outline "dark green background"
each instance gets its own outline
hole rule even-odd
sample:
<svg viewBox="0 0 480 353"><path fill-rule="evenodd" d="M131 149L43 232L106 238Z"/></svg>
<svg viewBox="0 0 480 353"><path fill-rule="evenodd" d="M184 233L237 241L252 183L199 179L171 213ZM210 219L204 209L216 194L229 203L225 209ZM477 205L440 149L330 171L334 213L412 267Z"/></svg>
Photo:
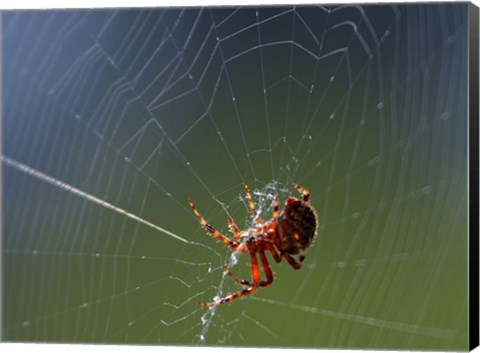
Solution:
<svg viewBox="0 0 480 353"><path fill-rule="evenodd" d="M452 4L231 8L52 11L6 11L2 13L3 107L2 154L78 188L185 238L181 241L3 163L3 340L36 341L152 344L421 349L460 350L467 349L468 314L467 279L467 3ZM227 214L232 215L242 229L250 225L241 182L248 181L265 219L270 219L272 197L278 196L282 203L288 196L297 194L290 184L295 181L309 189L321 224L303 269L294 272L286 263L274 264L275 280L272 286L210 312L195 303L239 288L222 274L223 265L230 262L230 251L203 232L186 202L191 196L204 216L222 232L227 233ZM249 277L249 265L244 255L231 270L240 277Z"/></svg>

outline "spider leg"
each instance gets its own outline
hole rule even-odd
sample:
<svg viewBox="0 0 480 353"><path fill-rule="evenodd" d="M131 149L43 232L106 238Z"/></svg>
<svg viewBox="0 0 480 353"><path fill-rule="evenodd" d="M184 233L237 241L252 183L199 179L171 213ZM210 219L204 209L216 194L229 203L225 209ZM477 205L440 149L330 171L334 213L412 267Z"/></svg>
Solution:
<svg viewBox="0 0 480 353"><path fill-rule="evenodd" d="M255 205L251 196L249 188L246 182L243 183L245 189L246 195L250 210L251 210L253 217L254 221L258 224L262 223L263 221L259 216L258 218L257 213Z"/></svg>
<svg viewBox="0 0 480 353"><path fill-rule="evenodd" d="M269 251L271 252L274 259L276 263L278 263L280 262L282 258L280 254L276 251L273 245L270 245L268 248Z"/></svg>
<svg viewBox="0 0 480 353"><path fill-rule="evenodd" d="M248 283L249 287L243 289L237 292L226 296L215 301L206 303L207 302L200 302L198 303L200 306L209 307L215 306L227 303L243 296L248 295L254 292L260 285L260 270L255 252L250 252L251 267L252 275L252 282L245 281L245 283ZM231 274L231 276L238 284L238 280L242 284L243 280L241 280ZM230 271L226 272L230 274ZM263 259L262 262L263 265Z"/></svg>
<svg viewBox="0 0 480 353"><path fill-rule="evenodd" d="M302 265L305 258L305 257L302 253L299 257L299 261L297 262L291 255L287 253L283 253L282 255L292 267L296 270L300 269Z"/></svg>
<svg viewBox="0 0 480 353"><path fill-rule="evenodd" d="M262 281L260 282L260 286L265 287L270 285L273 281L273 274L268 261L265 254L263 250L259 250L259 254L264 270L267 279L266 281Z"/></svg>
<svg viewBox="0 0 480 353"><path fill-rule="evenodd" d="M224 268L224 272L230 276L235 282L243 286L248 286L250 287L254 285L254 284L247 280L238 278L225 266Z"/></svg>
<svg viewBox="0 0 480 353"><path fill-rule="evenodd" d="M273 272L272 272L265 254L263 250L259 252L260 257L264 270L267 279L259 282L259 285L263 287L270 285L273 281ZM251 287L256 286L256 284L247 280L243 279L240 279L237 277L225 266L224 268L224 272L230 276L235 282L243 286L247 286Z"/></svg>
<svg viewBox="0 0 480 353"><path fill-rule="evenodd" d="M227 303L236 299L253 293L258 287L258 285L246 288L240 291L222 298L215 301L206 303L207 302L201 302L197 303L201 306L208 307L210 307L216 306Z"/></svg>
<svg viewBox="0 0 480 353"><path fill-rule="evenodd" d="M293 185L303 196L303 201L307 203L308 203L310 198L310 192L306 189L295 183L293 183Z"/></svg>
<svg viewBox="0 0 480 353"><path fill-rule="evenodd" d="M213 236L228 246L233 250L237 250L239 248L239 244L236 242L231 241L230 239L223 235L212 227L211 225L207 223L205 219L204 219L196 208L192 200L189 199L188 202L194 213L203 227Z"/></svg>
<svg viewBox="0 0 480 353"><path fill-rule="evenodd" d="M233 219L229 215L228 220L229 226L233 233L234 233L235 239L237 243L240 243L240 238L241 232L237 226L236 225Z"/></svg>
<svg viewBox="0 0 480 353"><path fill-rule="evenodd" d="M276 199L275 197L274 202L273 218L275 221L278 217L279 213L279 202L277 197Z"/></svg>

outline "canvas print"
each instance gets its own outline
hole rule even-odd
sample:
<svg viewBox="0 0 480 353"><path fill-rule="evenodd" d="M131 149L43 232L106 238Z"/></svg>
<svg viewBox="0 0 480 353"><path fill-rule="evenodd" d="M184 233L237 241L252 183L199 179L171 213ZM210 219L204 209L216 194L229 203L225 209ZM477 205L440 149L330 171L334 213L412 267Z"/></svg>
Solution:
<svg viewBox="0 0 480 353"><path fill-rule="evenodd" d="M466 351L475 340L471 271L471 234L469 182L470 144L469 109L479 98L471 95L472 29L478 21L478 8L466 2L449 3L308 5L62 10L6 10L1 13L2 113L2 340L12 342L45 342L153 345L271 347Z"/></svg>

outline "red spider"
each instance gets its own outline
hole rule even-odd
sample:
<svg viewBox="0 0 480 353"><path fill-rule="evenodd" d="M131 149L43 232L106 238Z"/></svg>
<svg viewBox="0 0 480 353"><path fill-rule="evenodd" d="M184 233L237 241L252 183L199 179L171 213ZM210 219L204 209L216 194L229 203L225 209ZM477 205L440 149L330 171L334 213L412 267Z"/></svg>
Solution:
<svg viewBox="0 0 480 353"><path fill-rule="evenodd" d="M236 282L244 287L243 289L212 302L199 302L199 305L209 307L227 303L233 300L252 293L259 287L269 286L273 281L273 274L264 251L270 251L275 261L279 263L284 258L296 270L301 267L305 258L304 250L309 247L316 235L317 219L316 212L309 203L310 192L297 184L292 184L303 196L303 201L292 197L288 198L282 211L279 216L279 206L278 199L274 200L273 218L265 223L258 215L248 187L244 182L245 190L250 210L257 225L241 232L231 217L228 217L229 228L234 233L235 241L231 240L213 228L201 215L196 208L192 200L188 200L190 206L203 227L213 236L222 242L234 251L242 253L248 252L250 256L252 277L250 281L237 278L225 266L224 271ZM261 280L260 268L258 263L257 254L259 255L267 280ZM247 237L244 242L240 242L240 237ZM291 256L298 255L298 261Z"/></svg>

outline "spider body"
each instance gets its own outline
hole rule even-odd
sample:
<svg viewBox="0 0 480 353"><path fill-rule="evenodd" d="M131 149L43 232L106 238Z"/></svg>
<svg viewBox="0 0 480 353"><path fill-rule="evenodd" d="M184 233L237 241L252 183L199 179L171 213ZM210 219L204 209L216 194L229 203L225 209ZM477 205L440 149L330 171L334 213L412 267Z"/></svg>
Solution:
<svg viewBox="0 0 480 353"><path fill-rule="evenodd" d="M285 208L278 218L277 223L276 230L280 243L280 249L290 254L295 255L300 253L305 249L309 247L315 236L316 228L317 224L316 215L314 211L310 205L294 198L289 198L285 204Z"/></svg>
<svg viewBox="0 0 480 353"><path fill-rule="evenodd" d="M284 208L280 214L278 199L274 200L273 218L265 223L258 215L247 184L244 183L248 204L256 225L241 232L232 218L228 217L229 228L233 232L235 240L231 240L213 228L200 214L190 199L189 204L202 226L213 236L235 251L242 253L249 253L250 259L252 276L251 280L239 279L229 271L225 266L224 271L236 282L244 287L242 290L211 302L200 302L199 305L209 307L227 303L233 300L252 293L259 287L269 286L273 281L273 274L266 256L265 252L270 252L277 264L284 258L295 270L300 269L305 258L304 252L312 243L316 235L317 221L316 213L309 202L310 192L297 184L292 184L303 196L302 201L291 196L285 203ZM261 281L261 273L257 255L260 259L266 279ZM298 255L298 260L293 257ZM242 242L241 237L246 239Z"/></svg>

